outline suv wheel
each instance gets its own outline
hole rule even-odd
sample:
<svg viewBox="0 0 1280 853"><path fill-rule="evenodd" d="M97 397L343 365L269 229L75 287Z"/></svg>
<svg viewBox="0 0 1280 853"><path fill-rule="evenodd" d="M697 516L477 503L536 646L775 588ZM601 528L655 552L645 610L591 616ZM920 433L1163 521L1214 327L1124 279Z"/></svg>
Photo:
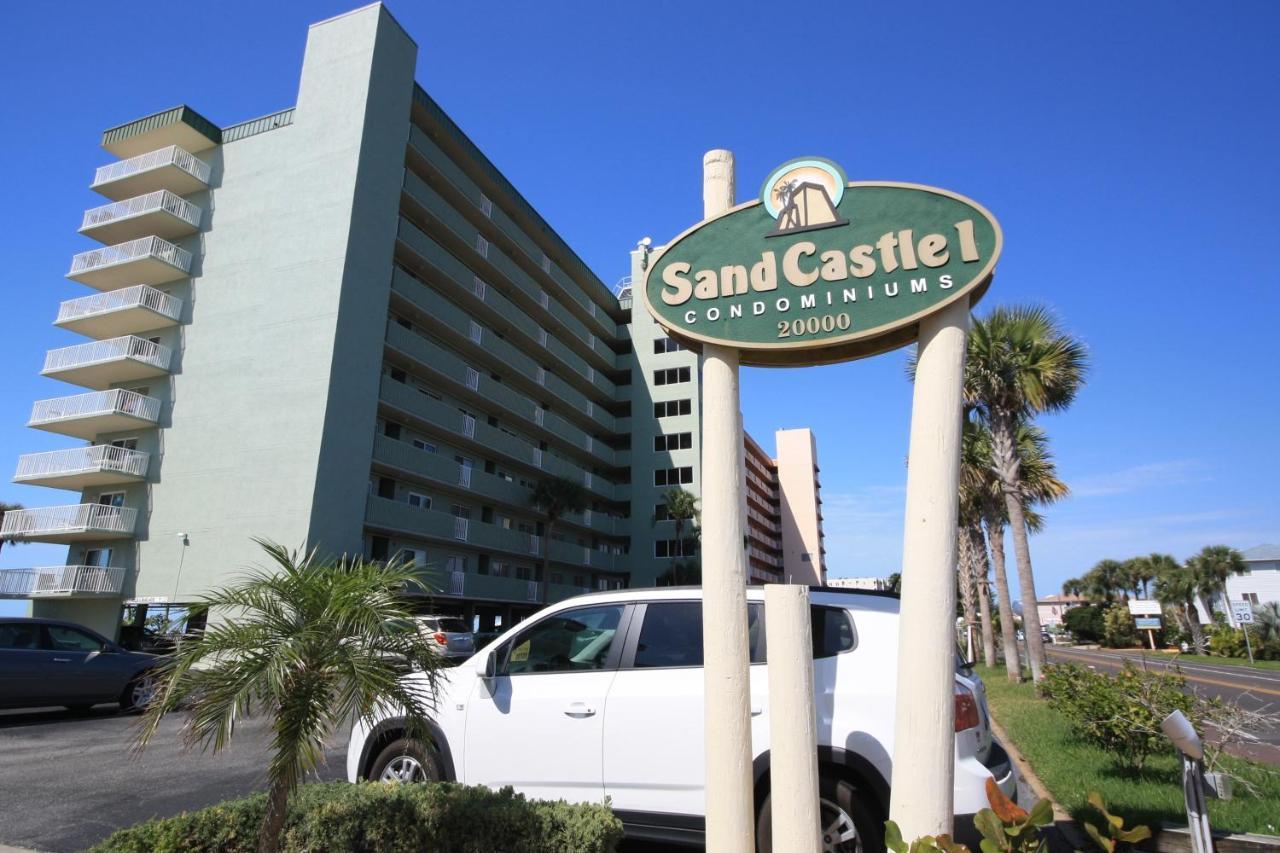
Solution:
<svg viewBox="0 0 1280 853"><path fill-rule="evenodd" d="M819 778L821 849L824 853L880 853L884 852L883 826L873 805L849 782L823 772ZM758 853L772 853L771 795L766 795L759 812L756 829L756 845Z"/></svg>
<svg viewBox="0 0 1280 853"><path fill-rule="evenodd" d="M436 782L441 781L442 775L439 769L439 764L430 748L418 741L405 738L401 738L389 743L379 754L371 766L368 778L374 781L416 783Z"/></svg>

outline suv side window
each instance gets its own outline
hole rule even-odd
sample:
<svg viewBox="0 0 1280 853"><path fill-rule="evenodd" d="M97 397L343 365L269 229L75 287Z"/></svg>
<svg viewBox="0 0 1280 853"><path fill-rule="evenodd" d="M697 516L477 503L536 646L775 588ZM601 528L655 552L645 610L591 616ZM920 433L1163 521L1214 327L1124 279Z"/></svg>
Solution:
<svg viewBox="0 0 1280 853"><path fill-rule="evenodd" d="M49 642L48 648L55 651L100 651L103 647L103 643L95 637L78 630L64 626L48 625L46 629Z"/></svg>
<svg viewBox="0 0 1280 853"><path fill-rule="evenodd" d="M514 638L504 651L503 672L507 675L582 671L603 669L621 620L626 605L620 604L576 609L541 620Z"/></svg>
<svg viewBox="0 0 1280 853"><path fill-rule="evenodd" d="M697 667L703 665L703 637L701 615L701 603L696 601L648 602L636 646L633 667L638 668L681 667ZM749 605L748 624L751 663L764 663L764 634L761 605L754 603Z"/></svg>
<svg viewBox="0 0 1280 853"><path fill-rule="evenodd" d="M841 608L815 605L811 607L811 625L813 641L813 655L815 659L835 656L843 652L851 650L856 646L856 635L853 624L847 611Z"/></svg>

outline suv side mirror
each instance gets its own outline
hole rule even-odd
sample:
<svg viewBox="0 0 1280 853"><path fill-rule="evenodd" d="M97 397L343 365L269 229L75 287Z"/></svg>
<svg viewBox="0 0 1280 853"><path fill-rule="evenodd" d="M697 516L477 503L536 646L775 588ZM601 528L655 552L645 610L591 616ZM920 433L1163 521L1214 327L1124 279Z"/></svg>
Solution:
<svg viewBox="0 0 1280 853"><path fill-rule="evenodd" d="M477 674L482 678L487 680L496 677L496 656L494 652L490 651L483 658L476 667Z"/></svg>

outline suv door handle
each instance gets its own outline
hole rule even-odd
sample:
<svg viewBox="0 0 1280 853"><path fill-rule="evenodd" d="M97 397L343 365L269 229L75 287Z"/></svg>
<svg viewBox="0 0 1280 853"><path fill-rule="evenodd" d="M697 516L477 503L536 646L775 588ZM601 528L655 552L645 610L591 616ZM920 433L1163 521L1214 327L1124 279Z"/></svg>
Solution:
<svg viewBox="0 0 1280 853"><path fill-rule="evenodd" d="M71 658L62 658L56 657L52 659L55 662L71 662Z"/></svg>
<svg viewBox="0 0 1280 853"><path fill-rule="evenodd" d="M595 715L595 709L582 702L573 702L563 712L568 716L578 718L585 718Z"/></svg>
<svg viewBox="0 0 1280 853"><path fill-rule="evenodd" d="M750 710L750 715L753 717L761 715L763 712L763 707L758 705L753 705Z"/></svg>

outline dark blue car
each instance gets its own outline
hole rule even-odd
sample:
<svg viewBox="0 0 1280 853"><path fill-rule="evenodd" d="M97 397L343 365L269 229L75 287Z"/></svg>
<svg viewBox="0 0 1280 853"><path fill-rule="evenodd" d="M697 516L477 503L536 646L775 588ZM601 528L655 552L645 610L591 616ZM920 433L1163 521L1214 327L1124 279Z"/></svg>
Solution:
<svg viewBox="0 0 1280 853"><path fill-rule="evenodd" d="M157 684L154 670L163 660L154 655L126 650L84 626L57 620L0 616L0 708L20 708L62 706L75 710L83 710L101 703L119 703L122 711L142 711L155 695Z"/></svg>

